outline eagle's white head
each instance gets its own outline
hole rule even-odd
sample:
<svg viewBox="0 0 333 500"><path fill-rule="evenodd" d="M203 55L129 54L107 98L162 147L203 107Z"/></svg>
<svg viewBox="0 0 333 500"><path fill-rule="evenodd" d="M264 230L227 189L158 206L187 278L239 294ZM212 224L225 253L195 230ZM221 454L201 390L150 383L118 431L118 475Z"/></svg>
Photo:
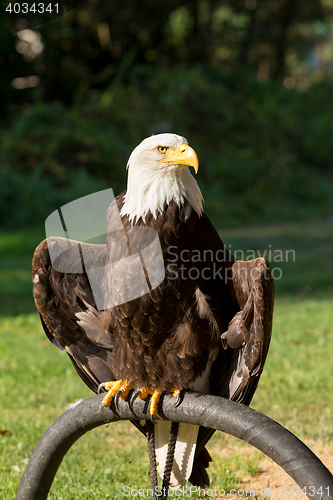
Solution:
<svg viewBox="0 0 333 500"><path fill-rule="evenodd" d="M179 206L185 202L197 213L201 216L203 199L199 186L189 170L190 165L197 173L199 164L196 153L188 144L185 138L175 134L165 133L152 136L144 140L133 150L128 162L128 181L124 204L121 211L121 216L128 215L131 222L145 217L149 210L155 218L165 209L165 204L168 205L173 199Z"/></svg>

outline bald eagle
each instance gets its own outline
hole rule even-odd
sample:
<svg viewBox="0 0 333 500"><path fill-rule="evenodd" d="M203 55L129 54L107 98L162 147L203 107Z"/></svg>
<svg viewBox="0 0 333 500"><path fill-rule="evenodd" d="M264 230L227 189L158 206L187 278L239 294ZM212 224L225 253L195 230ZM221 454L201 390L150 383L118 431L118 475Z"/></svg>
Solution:
<svg viewBox="0 0 333 500"><path fill-rule="evenodd" d="M229 253L203 209L203 198L199 187L189 168L198 171L198 157L184 137L170 133L151 136L136 147L129 158L127 191L119 195L110 206L106 216L109 229L106 244L80 243L80 255L87 253L97 263L112 252L112 261L121 265L113 281L108 277L109 267L105 266L104 287L117 289L120 296L124 288L123 280L129 283L134 272L130 264L121 266L123 248L118 231L110 230L115 207L119 214L125 236L122 240L130 248L133 243L128 236L131 229L152 228L157 232L164 263L163 279L154 283L154 272L149 274L143 264L146 277L150 278L149 289L129 300L123 300L102 309L97 306L86 269L67 268L65 273L55 267L50 257L51 250L66 241L59 237L45 239L36 249L33 259L33 294L43 327L49 339L59 348L66 351L80 377L96 393L99 388L106 391L102 407L110 406L114 398L126 398L133 389L132 397L146 398L150 395L150 414L157 415L160 395L172 391L178 402L180 391L188 389L221 396L249 406L265 362L271 336L274 286L269 263L263 258L247 261L237 260ZM213 433L211 429L180 423L170 481L173 488L183 487L187 480L202 487L210 483L206 470L211 458L205 446ZM155 443L158 471L162 477L165 466L171 423L154 418ZM60 258L70 260L71 254L64 252ZM143 432L143 426L136 421L137 427ZM155 257L152 253L148 258L151 263Z"/></svg>

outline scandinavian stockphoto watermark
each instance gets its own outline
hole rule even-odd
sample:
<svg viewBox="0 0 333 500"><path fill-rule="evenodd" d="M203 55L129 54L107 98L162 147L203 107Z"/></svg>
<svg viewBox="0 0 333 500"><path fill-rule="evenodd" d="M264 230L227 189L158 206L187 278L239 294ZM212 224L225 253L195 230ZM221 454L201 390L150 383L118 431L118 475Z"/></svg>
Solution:
<svg viewBox="0 0 333 500"><path fill-rule="evenodd" d="M256 489L235 489L227 490L217 487L206 489L194 485L187 487L183 486L182 488L176 489L170 487L168 490L157 485L154 490L151 488L143 489L145 488L135 488L125 485L120 493L125 497L136 498L134 497L143 498L152 498L153 494L157 497L161 497L165 498L167 492L167 497L174 498L190 498L194 495L201 497L222 497L228 495L236 498L239 497L252 497L256 496Z"/></svg>
<svg viewBox="0 0 333 500"><path fill-rule="evenodd" d="M262 252L258 250L250 250L233 249L229 245L216 250L210 249L201 250L197 249L192 250L182 249L179 253L178 246L169 246L167 250L166 265L168 272L168 278L172 280L178 279L187 280L185 279L196 280L200 278L204 280L219 279L226 281L233 279L233 275L230 266L226 265L232 263L235 258L242 261L249 261L261 257L266 259L272 264L272 275L275 280L281 279L283 274L281 267L275 263L291 262L295 262L296 258L295 250L290 249L288 250L272 249L270 244L269 249ZM244 268L243 272L249 272L249 279L258 277L258 269L254 267L248 270ZM271 278L264 274L264 278Z"/></svg>
<svg viewBox="0 0 333 500"><path fill-rule="evenodd" d="M86 273L95 299L97 309L102 310L125 303L144 295L161 284L165 277L169 280L179 279L184 280L222 280L226 282L233 278L232 264L235 257L243 262L265 256L272 264L273 279L282 279L282 270L276 263L295 261L295 250L277 250L270 248L261 254L254 250L231 250L230 246L214 250L186 249L171 245L164 249L163 253L158 233L155 229L144 226L124 226L112 189L107 189L102 191L83 197L61 207L49 215L45 223L46 234L50 259L55 270L64 273L80 274ZM265 278L257 266L249 267L242 268L243 278L250 279ZM269 271L266 279L270 279Z"/></svg>
<svg viewBox="0 0 333 500"><path fill-rule="evenodd" d="M201 497L220 498L225 496L233 498L261 497L268 498L272 496L272 487L262 488L257 489L251 488L233 488L229 490L217 487L205 489L194 485L177 489L169 488L167 492L165 488L157 486L154 491L150 488L146 489L142 488L135 488L125 485L120 493L123 497L137 498L152 498L154 493L156 497L164 497L168 492L168 497L173 498L190 498L194 495ZM300 496L301 498L328 495L329 497L330 487L324 487L306 486L303 488L295 485L293 486L278 486L274 488L274 498L285 496L294 498Z"/></svg>

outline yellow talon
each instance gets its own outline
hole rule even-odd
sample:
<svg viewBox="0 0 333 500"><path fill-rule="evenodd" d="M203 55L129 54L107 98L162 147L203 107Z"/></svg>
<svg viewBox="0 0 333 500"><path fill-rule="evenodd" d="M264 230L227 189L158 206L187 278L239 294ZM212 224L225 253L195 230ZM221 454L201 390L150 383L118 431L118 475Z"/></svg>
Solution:
<svg viewBox="0 0 333 500"><path fill-rule="evenodd" d="M150 392L150 387L148 386L144 386L146 387L141 388L141 394L139 396L141 400L145 400L147 398L151 391Z"/></svg>
<svg viewBox="0 0 333 500"><path fill-rule="evenodd" d="M158 411L158 404L162 394L162 392L156 389L155 389L152 396L150 404L150 415L157 415ZM167 391L172 393L173 395L177 400L175 406L179 406L178 405L180 401L180 393L181 391L179 389L171 388Z"/></svg>
<svg viewBox="0 0 333 500"><path fill-rule="evenodd" d="M103 399L102 404L103 407L109 407L111 404L112 399L114 398L118 391L124 383L120 380L116 381L107 382L104 387L108 392Z"/></svg>
<svg viewBox="0 0 333 500"><path fill-rule="evenodd" d="M108 392L104 397L101 405L101 409L110 406L113 399L115 398L115 403L118 410L118 398L126 399L133 385L132 383L127 380L118 380L116 381L112 381L101 384ZM156 389L152 391L149 385L144 387L134 392L131 398L130 404L131 408L136 397L139 396L141 400L145 400L149 394L152 394L150 405L150 415L153 416L158 414L158 404L162 394L162 392ZM179 403L180 399L180 389L170 388L167 392L171 392L177 400L176 407Z"/></svg>
<svg viewBox="0 0 333 500"><path fill-rule="evenodd" d="M180 390L178 389L171 388L170 391L176 399L177 397L178 399L180 392Z"/></svg>
<svg viewBox="0 0 333 500"><path fill-rule="evenodd" d="M116 381L106 382L104 386L104 388L108 391L115 389L119 390L120 387L122 383L121 379Z"/></svg>
<svg viewBox="0 0 333 500"><path fill-rule="evenodd" d="M130 390L131 390L131 385L128 381L124 381L119 389L121 392L120 398L124 400L125 399L126 399L128 395Z"/></svg>

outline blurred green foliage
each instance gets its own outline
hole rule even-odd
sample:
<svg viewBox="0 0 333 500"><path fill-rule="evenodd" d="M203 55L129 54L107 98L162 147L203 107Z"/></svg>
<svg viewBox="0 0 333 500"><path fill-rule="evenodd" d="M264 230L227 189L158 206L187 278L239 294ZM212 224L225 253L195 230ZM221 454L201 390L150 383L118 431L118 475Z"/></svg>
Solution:
<svg viewBox="0 0 333 500"><path fill-rule="evenodd" d="M4 7L0 5L0 226L13 227L40 222L60 205L100 189L112 187L116 195L126 187L126 162L131 151L143 138L153 133L171 131L184 135L198 152L201 166L197 177L206 201L206 210L219 226L320 216L332 214L333 85L329 77L310 87L307 83L330 73L330 25L333 15L333 0L316 0L305 4L297 0L171 0L165 3L110 0L85 0L65 15L38 27L13 34ZM313 76L302 79L304 62L313 67Z"/></svg>
<svg viewBox="0 0 333 500"><path fill-rule="evenodd" d="M132 149L145 137L158 132L171 131L185 136L198 153L200 161L198 181L205 197L206 210L219 226L228 225L324 216L333 212L333 178L331 165L333 156L332 128L333 124L333 83L328 80L317 84L302 93L284 87L274 82L261 83L250 74L225 74L197 66L186 71L178 69L156 72L148 66L136 66L128 85L112 83L108 89L97 91L88 99L69 106L58 102L38 103L12 115L8 128L0 133L0 154L2 165L0 176L0 217L3 225L8 227L39 222L60 205L86 194L111 186L116 194L126 188L126 163Z"/></svg>
<svg viewBox="0 0 333 500"><path fill-rule="evenodd" d="M329 0L313 0L307 3L296 0L192 0L171 0L165 2L126 0L83 0L65 15L34 29L35 39L12 33L5 6L10 0L6 0L0 7L0 88L6 92L0 94L0 116L10 111L11 105L31 101L38 96L45 101L59 100L68 104L75 102L77 98L86 98L91 90L103 90L114 80L128 82L133 67L140 65L149 65L156 70L172 69L176 64L187 68L197 63L210 68L253 71L262 80L282 81L291 74L296 75L295 68L306 60L321 58L315 64L315 70L321 70L323 65L332 60L332 51L326 50L325 60L317 47L324 44L329 48L330 36L330 25L333 15L333 2ZM39 75L40 83L37 89L27 87L16 90L12 88L12 80L28 75ZM30 27L21 20L19 24L21 28Z"/></svg>

